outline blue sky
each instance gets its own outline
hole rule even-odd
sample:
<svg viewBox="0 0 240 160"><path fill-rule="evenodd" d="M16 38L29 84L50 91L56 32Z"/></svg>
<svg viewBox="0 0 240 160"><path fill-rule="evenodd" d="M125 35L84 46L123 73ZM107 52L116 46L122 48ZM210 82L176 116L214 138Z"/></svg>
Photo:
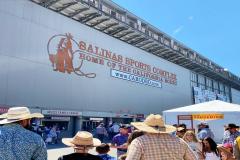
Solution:
<svg viewBox="0 0 240 160"><path fill-rule="evenodd" d="M227 69L238 76L240 76L240 8L239 10L240 0L233 0L229 1L223 0L161 0L113 0L114 2L141 18L153 25L177 40L223 67Z"/></svg>

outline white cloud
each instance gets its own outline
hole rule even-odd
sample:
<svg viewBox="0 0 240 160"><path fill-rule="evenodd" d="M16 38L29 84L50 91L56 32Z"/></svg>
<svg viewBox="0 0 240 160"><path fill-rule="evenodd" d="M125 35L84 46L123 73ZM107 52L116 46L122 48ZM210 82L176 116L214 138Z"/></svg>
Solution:
<svg viewBox="0 0 240 160"><path fill-rule="evenodd" d="M182 31L184 27L182 24L181 26L180 26L173 31L173 33L174 35Z"/></svg>

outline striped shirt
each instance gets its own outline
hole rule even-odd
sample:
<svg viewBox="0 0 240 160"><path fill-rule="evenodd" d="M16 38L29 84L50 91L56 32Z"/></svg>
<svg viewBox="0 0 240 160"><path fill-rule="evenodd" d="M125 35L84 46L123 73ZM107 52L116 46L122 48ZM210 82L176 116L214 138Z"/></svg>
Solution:
<svg viewBox="0 0 240 160"><path fill-rule="evenodd" d="M41 137L37 134L31 131L27 130L20 125L18 124L5 124L7 125L0 126L0 160L47 160L47 152L45 144Z"/></svg>
<svg viewBox="0 0 240 160"><path fill-rule="evenodd" d="M173 135L167 134L147 134L133 140L130 146L129 147L126 160L183 160L181 159L188 160L197 160L196 156L184 140L171 136Z"/></svg>

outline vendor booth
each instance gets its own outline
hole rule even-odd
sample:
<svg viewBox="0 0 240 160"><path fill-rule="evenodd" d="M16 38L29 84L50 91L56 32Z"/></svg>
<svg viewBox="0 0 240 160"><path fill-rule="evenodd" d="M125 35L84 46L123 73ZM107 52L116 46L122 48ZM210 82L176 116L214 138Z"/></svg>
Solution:
<svg viewBox="0 0 240 160"><path fill-rule="evenodd" d="M213 132L215 137L214 140L219 143L223 142L222 141L224 130L224 125L226 125L229 123L234 123L238 125L240 124L240 105L234 104L229 103L217 100L212 101L188 106L173 109L169 110L163 111L163 115L166 124L179 124L184 123L186 124L188 129L193 129L197 134L197 126L200 122L204 121L208 123L210 128Z"/></svg>

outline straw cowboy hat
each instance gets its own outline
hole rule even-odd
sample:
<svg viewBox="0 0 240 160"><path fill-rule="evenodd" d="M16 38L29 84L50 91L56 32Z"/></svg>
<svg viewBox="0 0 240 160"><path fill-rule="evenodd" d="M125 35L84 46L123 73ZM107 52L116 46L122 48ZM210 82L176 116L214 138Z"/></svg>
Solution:
<svg viewBox="0 0 240 160"><path fill-rule="evenodd" d="M186 131L186 129L182 127L178 127L177 126L176 131L181 132L182 131Z"/></svg>
<svg viewBox="0 0 240 160"><path fill-rule="evenodd" d="M101 145L101 141L99 139L95 138L92 137L94 136L90 133L86 131L80 131L72 138L63 138L62 141L65 145L70 146L76 148L83 146L97 146Z"/></svg>
<svg viewBox="0 0 240 160"><path fill-rule="evenodd" d="M4 119L2 120L0 120L0 124L7 124L12 123L23 120L27 119L36 118L43 118L44 116L40 113L32 113L32 115L27 107L11 107L13 108L9 108L8 112L2 115L0 115L0 119Z"/></svg>
<svg viewBox="0 0 240 160"><path fill-rule="evenodd" d="M139 130L149 133L170 133L176 131L176 128L173 126L169 125L165 125L161 115L157 114L158 115L151 114L143 121L145 122L132 122L131 125L132 125Z"/></svg>

